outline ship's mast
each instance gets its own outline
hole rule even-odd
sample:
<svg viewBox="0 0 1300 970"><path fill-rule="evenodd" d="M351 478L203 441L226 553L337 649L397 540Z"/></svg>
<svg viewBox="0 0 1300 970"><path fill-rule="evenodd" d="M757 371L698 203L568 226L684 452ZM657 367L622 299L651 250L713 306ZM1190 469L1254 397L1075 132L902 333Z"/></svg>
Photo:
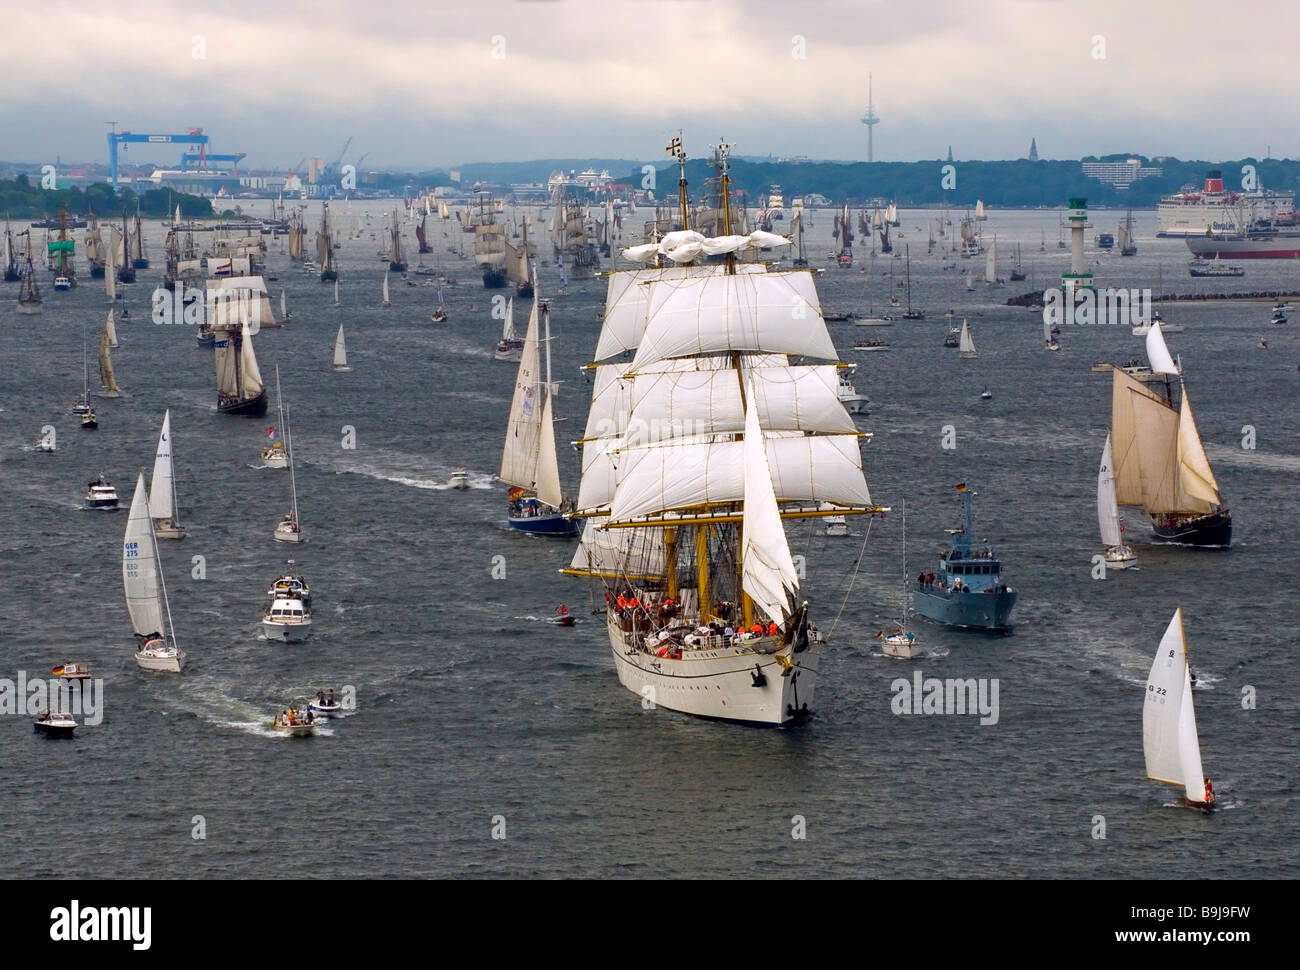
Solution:
<svg viewBox="0 0 1300 970"><path fill-rule="evenodd" d="M676 158L679 166L679 196L682 219L682 230L689 229L689 209L687 193L687 182L685 172L686 155L683 148L680 132L678 136L674 137L667 146L667 151L669 155Z"/></svg>

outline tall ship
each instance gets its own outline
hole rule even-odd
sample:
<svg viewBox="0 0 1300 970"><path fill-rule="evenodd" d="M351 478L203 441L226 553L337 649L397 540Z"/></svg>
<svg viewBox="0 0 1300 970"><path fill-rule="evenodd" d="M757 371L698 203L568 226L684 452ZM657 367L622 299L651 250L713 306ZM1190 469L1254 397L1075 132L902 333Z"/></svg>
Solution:
<svg viewBox="0 0 1300 970"><path fill-rule="evenodd" d="M1294 193L1260 189L1249 192L1228 192L1224 190L1222 170L1208 170L1202 189L1185 188L1179 192L1162 198L1157 207L1157 235L1161 237L1192 237L1245 232L1255 220L1284 218L1294 213Z"/></svg>
<svg viewBox="0 0 1300 970"><path fill-rule="evenodd" d="M216 298L215 293L222 281L209 281L207 308L207 322L214 335L214 358L218 392L218 409L222 413L261 418L267 412L267 395L254 350L248 321L247 302Z"/></svg>
<svg viewBox="0 0 1300 970"><path fill-rule="evenodd" d="M484 288L497 289L507 286L505 226L496 218L503 211L502 207L486 193L480 193L478 210L473 216L473 230L475 234L473 253L474 262L482 268Z"/></svg>
<svg viewBox="0 0 1300 970"><path fill-rule="evenodd" d="M852 250L853 234L848 204L844 203L840 214L836 215L834 224L833 235L840 243L840 250L837 256L838 266L847 267L852 266L853 256Z"/></svg>
<svg viewBox="0 0 1300 970"><path fill-rule="evenodd" d="M389 269L393 272L405 273L407 269L407 264L402 250L401 225L397 211L394 210L390 227Z"/></svg>
<svg viewBox="0 0 1300 970"><path fill-rule="evenodd" d="M317 234L317 252L320 281L325 282L333 281L338 279L338 275L329 219L329 211L328 202L323 202L321 224Z"/></svg>
<svg viewBox="0 0 1300 970"><path fill-rule="evenodd" d="M1006 584L1002 576L1002 565L987 539L976 540L973 500L976 494L963 483L955 487L963 500L963 523L960 528L945 530L953 537L949 549L941 553L937 572L920 574L913 585L913 611L938 623L956 627L1003 631L1009 626L1011 612L1017 600L1017 592Z"/></svg>
<svg viewBox="0 0 1300 970"><path fill-rule="evenodd" d="M92 212L90 216L90 224L84 236L84 245L89 265L89 274L91 278L99 279L104 277L105 271L105 251L97 216Z"/></svg>
<svg viewBox="0 0 1300 970"><path fill-rule="evenodd" d="M131 266L135 269L142 269L149 268L149 261L143 234L141 217L137 210L134 220L130 241Z"/></svg>
<svg viewBox="0 0 1300 970"><path fill-rule="evenodd" d="M120 251L114 253L113 261L116 266L116 279L118 283L131 284L136 281L136 270L133 264L131 243L132 235L128 215L124 209L123 213ZM117 249L116 241L113 248Z"/></svg>
<svg viewBox="0 0 1300 970"><path fill-rule="evenodd" d="M779 185L772 184L770 188L767 203L767 209L771 220L776 221L782 221L784 218L784 201L781 188Z"/></svg>
<svg viewBox="0 0 1300 970"><path fill-rule="evenodd" d="M417 252L422 255L432 253L432 249L427 240L427 235L426 226L428 215L427 206L428 204L426 199L426 211L421 217L420 223L416 228L416 234L418 247Z"/></svg>
<svg viewBox="0 0 1300 970"><path fill-rule="evenodd" d="M74 241L68 238L68 225L65 205L60 205L58 214L59 222L59 238L47 244L52 252L57 252L55 271L54 290L67 290L75 286L75 269L73 258L75 247Z"/></svg>
<svg viewBox="0 0 1300 970"><path fill-rule="evenodd" d="M579 549L566 573L598 579L604 588L607 632L616 671L622 685L660 707L706 717L769 725L784 724L807 715L814 700L822 639L813 626L784 530L783 519L877 513L864 478L860 437L838 396L836 352L824 321L811 272L768 272L764 263L739 261L742 254L790 242L766 233L709 237L691 230L685 202L684 155L676 139L670 147L682 171L683 230L623 252L625 257L654 267L609 273L606 308L593 362L592 402L582 442L583 472L576 514L585 523ZM726 145L718 153L724 201L727 197ZM704 262L703 255L723 255L723 263Z"/></svg>
<svg viewBox="0 0 1300 970"><path fill-rule="evenodd" d="M522 221L522 238L517 245L507 239L504 244L505 252L504 266L508 280L516 286L516 294L523 299L533 296L534 290L530 260L536 257L535 248L528 239L528 221L526 215Z"/></svg>
<svg viewBox="0 0 1300 970"><path fill-rule="evenodd" d="M306 258L306 245L305 241L306 231L304 220L301 211L296 211L289 217L288 232L288 254L291 261L296 262L304 262Z"/></svg>
<svg viewBox="0 0 1300 970"><path fill-rule="evenodd" d="M1147 352L1152 372L1165 380L1154 389L1116 367L1113 371L1111 439L1117 504L1140 507L1151 517L1155 542L1222 548L1230 546L1232 524L1230 511L1224 504L1200 439L1186 391L1181 367L1175 363L1166 346L1159 324L1153 324L1147 334ZM1172 381L1176 377L1181 394L1177 406Z"/></svg>
<svg viewBox="0 0 1300 970"><path fill-rule="evenodd" d="M14 244L13 235L8 219L6 218L4 237L4 272L3 276L4 282L19 282L22 276Z"/></svg>

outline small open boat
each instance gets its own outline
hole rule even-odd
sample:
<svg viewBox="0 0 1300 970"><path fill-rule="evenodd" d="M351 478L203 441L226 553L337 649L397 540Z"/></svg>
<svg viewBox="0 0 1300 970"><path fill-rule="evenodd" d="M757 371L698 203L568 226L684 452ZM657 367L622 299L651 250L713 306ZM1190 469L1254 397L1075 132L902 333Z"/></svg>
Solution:
<svg viewBox="0 0 1300 970"><path fill-rule="evenodd" d="M33 724L35 732L51 737L71 737L77 725L75 721L71 715L59 712L51 712L47 708Z"/></svg>
<svg viewBox="0 0 1300 970"><path fill-rule="evenodd" d="M565 604L560 604L556 609L555 614L549 621L557 626L572 627L575 623L575 619Z"/></svg>
<svg viewBox="0 0 1300 970"><path fill-rule="evenodd" d="M333 717L341 716L343 709L342 703L337 699L335 690L331 688L319 690L314 700L309 703L308 712L316 716Z"/></svg>
<svg viewBox="0 0 1300 970"><path fill-rule="evenodd" d="M295 737L312 735L316 733L315 715L308 711L294 708L290 708L278 714L274 719L271 726L273 730L280 731Z"/></svg>

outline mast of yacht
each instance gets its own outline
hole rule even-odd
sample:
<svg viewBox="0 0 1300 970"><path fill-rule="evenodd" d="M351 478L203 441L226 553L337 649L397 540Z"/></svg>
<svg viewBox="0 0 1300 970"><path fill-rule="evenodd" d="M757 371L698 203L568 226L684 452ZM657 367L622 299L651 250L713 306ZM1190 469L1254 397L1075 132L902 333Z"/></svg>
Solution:
<svg viewBox="0 0 1300 970"><path fill-rule="evenodd" d="M288 455L288 462L291 475L291 490L293 521L301 535L301 528L296 497L296 482L295 463L290 429L286 411L285 426L285 444Z"/></svg>

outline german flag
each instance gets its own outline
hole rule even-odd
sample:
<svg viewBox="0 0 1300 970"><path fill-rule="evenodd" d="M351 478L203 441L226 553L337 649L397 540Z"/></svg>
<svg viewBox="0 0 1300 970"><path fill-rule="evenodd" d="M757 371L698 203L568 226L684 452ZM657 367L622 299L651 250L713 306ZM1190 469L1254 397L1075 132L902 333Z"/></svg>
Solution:
<svg viewBox="0 0 1300 970"><path fill-rule="evenodd" d="M963 492L967 491L967 486L965 483L961 483L956 486L956 492Z"/></svg>
<svg viewBox="0 0 1300 970"><path fill-rule="evenodd" d="M65 670L65 666L61 665L60 666L54 667L52 671L52 675L57 676L64 674Z"/></svg>

